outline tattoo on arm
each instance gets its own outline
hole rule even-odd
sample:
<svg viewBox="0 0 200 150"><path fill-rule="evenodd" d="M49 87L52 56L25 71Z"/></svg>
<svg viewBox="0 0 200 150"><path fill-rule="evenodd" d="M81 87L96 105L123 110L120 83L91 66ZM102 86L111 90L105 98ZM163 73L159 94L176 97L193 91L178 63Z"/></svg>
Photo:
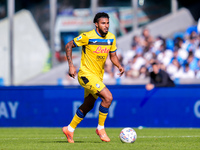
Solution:
<svg viewBox="0 0 200 150"><path fill-rule="evenodd" d="M66 52L66 56L68 61L69 66L73 65L72 58L72 49L74 46L73 41L71 41L68 43L67 44L65 47Z"/></svg>

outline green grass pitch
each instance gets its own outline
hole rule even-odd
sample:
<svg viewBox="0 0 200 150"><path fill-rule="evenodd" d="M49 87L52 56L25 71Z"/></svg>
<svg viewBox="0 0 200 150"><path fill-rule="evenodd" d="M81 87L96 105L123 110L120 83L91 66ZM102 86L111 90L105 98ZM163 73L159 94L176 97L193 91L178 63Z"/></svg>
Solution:
<svg viewBox="0 0 200 150"><path fill-rule="evenodd" d="M134 128L137 133L138 137L135 143L127 144L121 142L119 138L119 134L122 128L106 128L106 131L111 140L109 143L103 142L98 137L95 132L95 128L78 128L75 130L74 139L75 143L67 143L67 140L65 136L62 132L62 128L0 128L0 150L135 150L133 149L140 150L196 150L200 149L200 129L198 128L148 128L140 129Z"/></svg>

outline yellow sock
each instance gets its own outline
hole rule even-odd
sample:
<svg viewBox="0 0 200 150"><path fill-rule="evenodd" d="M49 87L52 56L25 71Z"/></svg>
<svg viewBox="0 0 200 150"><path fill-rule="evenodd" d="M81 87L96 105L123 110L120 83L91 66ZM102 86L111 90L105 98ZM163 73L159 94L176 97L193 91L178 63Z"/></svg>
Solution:
<svg viewBox="0 0 200 150"><path fill-rule="evenodd" d="M74 130L81 121L82 121L85 116L81 110L79 109L77 109L76 113L71 122L70 125Z"/></svg>
<svg viewBox="0 0 200 150"><path fill-rule="evenodd" d="M79 117L78 117L76 113L72 120L70 124L70 125L74 130L76 128L79 123L84 119Z"/></svg>
<svg viewBox="0 0 200 150"><path fill-rule="evenodd" d="M98 124L101 126L104 126L104 124L108 114L108 108L103 107L100 103L99 110L99 120Z"/></svg>
<svg viewBox="0 0 200 150"><path fill-rule="evenodd" d="M105 121L107 117L108 113L103 113L99 111L99 117L98 124L102 126L104 126Z"/></svg>

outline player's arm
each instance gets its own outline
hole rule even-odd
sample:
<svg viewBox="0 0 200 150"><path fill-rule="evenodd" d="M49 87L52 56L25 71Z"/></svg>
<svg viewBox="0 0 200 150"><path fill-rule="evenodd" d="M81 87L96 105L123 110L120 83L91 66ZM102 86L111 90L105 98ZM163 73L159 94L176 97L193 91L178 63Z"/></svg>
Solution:
<svg viewBox="0 0 200 150"><path fill-rule="evenodd" d="M75 78L76 74L77 74L76 69L73 64L72 57L72 48L76 47L73 41L73 40L69 42L68 42L65 47L66 55L69 67L69 76Z"/></svg>
<svg viewBox="0 0 200 150"><path fill-rule="evenodd" d="M116 54L116 52L111 52L110 55L110 59L113 64L117 67L118 67L119 71L120 71L119 75L122 76L124 72L124 68L122 67Z"/></svg>

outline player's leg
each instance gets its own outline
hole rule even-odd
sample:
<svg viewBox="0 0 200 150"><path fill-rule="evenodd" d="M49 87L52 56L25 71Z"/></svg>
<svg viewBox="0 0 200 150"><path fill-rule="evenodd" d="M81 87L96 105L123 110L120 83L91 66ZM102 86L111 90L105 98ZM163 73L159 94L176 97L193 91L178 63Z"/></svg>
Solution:
<svg viewBox="0 0 200 150"><path fill-rule="evenodd" d="M92 94L89 94L84 100L83 104L79 107L80 111L85 115L94 107L94 104L96 100L95 96L94 98Z"/></svg>
<svg viewBox="0 0 200 150"><path fill-rule="evenodd" d="M108 111L113 99L111 92L109 91L107 87L104 88L104 89L97 94L102 100L102 101L99 107L99 120L98 127L99 125L98 129L100 129L104 128L104 124L108 114Z"/></svg>
<svg viewBox="0 0 200 150"><path fill-rule="evenodd" d="M63 126L63 131L65 134L67 138L69 143L74 143L73 138L73 134L75 129L79 123L83 120L85 116L93 107L96 100L90 93L87 97L85 97L83 104L77 109L76 113L73 118L71 122L68 126L64 127Z"/></svg>
<svg viewBox="0 0 200 150"><path fill-rule="evenodd" d="M109 108L111 104L113 99L112 94L107 87L105 87L98 93L97 94L102 100L101 105L106 108Z"/></svg>
<svg viewBox="0 0 200 150"><path fill-rule="evenodd" d="M85 116L93 107L96 100L90 93L87 97L85 97L83 104L78 108L74 117L69 125L69 127L68 127L71 132L74 132L75 129L79 123L83 120Z"/></svg>
<svg viewBox="0 0 200 150"><path fill-rule="evenodd" d="M99 116L98 125L96 131L96 133L101 137L99 138L103 141L109 142L110 140L105 131L104 127L105 121L107 117L109 108L112 102L113 98L111 92L107 89L109 88L104 87L104 89L100 91L97 95L102 99L102 101L99 107Z"/></svg>

